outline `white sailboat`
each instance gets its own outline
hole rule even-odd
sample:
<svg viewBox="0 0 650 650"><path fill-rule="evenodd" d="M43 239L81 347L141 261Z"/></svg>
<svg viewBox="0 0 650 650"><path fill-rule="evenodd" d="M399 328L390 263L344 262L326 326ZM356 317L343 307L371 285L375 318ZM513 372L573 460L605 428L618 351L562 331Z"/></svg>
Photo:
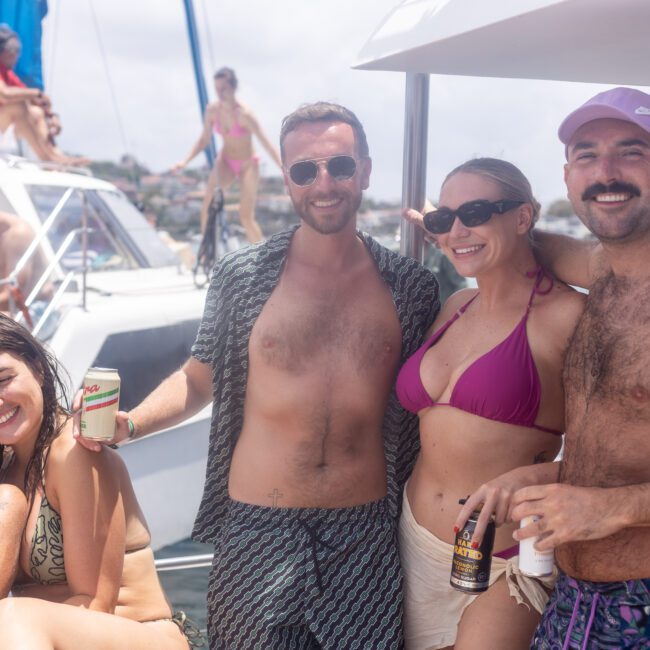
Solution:
<svg viewBox="0 0 650 650"><path fill-rule="evenodd" d="M121 408L130 409L189 356L203 308L206 291L195 287L193 276L128 199L111 184L88 175L51 169L24 159L0 157L0 209L21 216L38 235L56 293L43 312L43 319L34 318L34 327L69 372L72 390L80 386L87 368L94 366L118 368L122 379ZM156 549L189 536L201 493L205 468L210 411L208 407L184 423L125 446L120 450L129 468L134 487L152 532L152 546ZM83 227L85 220L89 229L86 251L88 273L83 272Z"/></svg>
<svg viewBox="0 0 650 650"><path fill-rule="evenodd" d="M43 339L69 373L72 393L82 385L84 374L90 366L116 368L121 376L120 408L128 411L189 357L203 309L206 288L196 286L193 275L124 194L112 184L95 177L86 170L74 170L0 153L0 209L25 219L37 237L14 270L0 282L15 283L22 265L35 255L43 255L48 267L24 302L34 315L33 332ZM149 525L154 550L190 537L204 482L211 410L209 406L183 423L120 447L120 451L128 467L139 502ZM198 38L191 0L184 0L200 105L204 106L208 99L200 63ZM41 289L48 284L54 286L54 296L46 302L40 301ZM11 310L18 321L25 318L17 304ZM43 12L31 11L31 20L40 22ZM17 10L16 21L26 16ZM207 155L212 161L214 148Z"/></svg>

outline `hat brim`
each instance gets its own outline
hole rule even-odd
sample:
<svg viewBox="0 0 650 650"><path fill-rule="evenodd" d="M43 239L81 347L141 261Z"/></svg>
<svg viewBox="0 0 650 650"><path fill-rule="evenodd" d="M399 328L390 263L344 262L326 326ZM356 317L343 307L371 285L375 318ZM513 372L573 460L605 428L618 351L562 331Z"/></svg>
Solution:
<svg viewBox="0 0 650 650"><path fill-rule="evenodd" d="M592 104L588 106L582 106L567 116L558 129L558 135L560 140L563 144L568 145L576 131L586 123L599 119L616 119L626 121L635 124L644 130L649 131L647 124L640 119L638 120L633 119L628 113L608 105L602 105Z"/></svg>

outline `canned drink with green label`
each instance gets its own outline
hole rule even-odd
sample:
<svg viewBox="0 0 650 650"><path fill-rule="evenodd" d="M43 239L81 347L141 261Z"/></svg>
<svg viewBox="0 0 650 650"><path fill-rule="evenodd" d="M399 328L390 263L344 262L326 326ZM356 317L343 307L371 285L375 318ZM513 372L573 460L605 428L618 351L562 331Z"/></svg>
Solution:
<svg viewBox="0 0 650 650"><path fill-rule="evenodd" d="M120 378L117 370L106 368L89 368L84 378L81 420L81 435L87 439L100 441L111 440L115 434L115 415L119 408Z"/></svg>

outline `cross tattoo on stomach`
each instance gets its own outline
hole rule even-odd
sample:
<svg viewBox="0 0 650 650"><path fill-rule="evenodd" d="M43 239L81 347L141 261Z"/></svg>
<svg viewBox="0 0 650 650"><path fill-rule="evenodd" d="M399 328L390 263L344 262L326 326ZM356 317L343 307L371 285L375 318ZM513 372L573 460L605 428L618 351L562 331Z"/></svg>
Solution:
<svg viewBox="0 0 650 650"><path fill-rule="evenodd" d="M267 496L271 499L271 504L273 507L277 507L279 499L284 496L276 487L271 494L270 492Z"/></svg>

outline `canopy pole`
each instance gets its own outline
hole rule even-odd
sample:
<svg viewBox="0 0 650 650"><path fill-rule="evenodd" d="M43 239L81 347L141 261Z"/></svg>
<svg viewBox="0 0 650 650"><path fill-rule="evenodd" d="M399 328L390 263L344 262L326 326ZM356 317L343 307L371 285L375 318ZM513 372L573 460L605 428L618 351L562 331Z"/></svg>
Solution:
<svg viewBox="0 0 650 650"><path fill-rule="evenodd" d="M405 121L403 163L402 208L411 207L422 210L426 195L426 174L429 100L429 75L421 73L407 73L405 88ZM422 261L423 243L423 234L420 228L402 219L400 230L400 250L403 255Z"/></svg>

